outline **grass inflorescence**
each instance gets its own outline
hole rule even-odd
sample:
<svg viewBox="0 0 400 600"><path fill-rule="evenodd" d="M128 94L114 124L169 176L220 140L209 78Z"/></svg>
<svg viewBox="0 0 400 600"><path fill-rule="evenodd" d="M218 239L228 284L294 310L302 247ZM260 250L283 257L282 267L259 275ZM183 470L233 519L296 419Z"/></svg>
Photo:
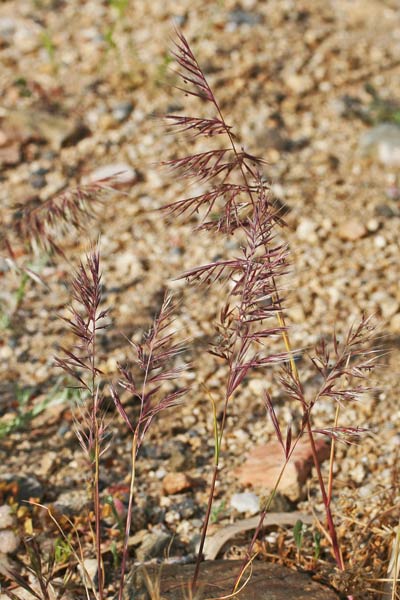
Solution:
<svg viewBox="0 0 400 600"><path fill-rule="evenodd" d="M200 183L203 191L162 207L173 226L175 220L197 220L197 229L207 230L209 236L234 236L240 246L236 257L217 259L191 268L180 275L190 284L205 286L211 295L217 285L224 290L225 298L219 309L215 337L209 351L226 365L227 376L219 400L213 400L215 454L207 502L194 575L188 593L194 596L198 590L198 579L209 522L216 521L225 504L213 505L217 482L220 475L220 460L230 411L242 385L254 370L279 369L278 381L287 400L299 409L300 421L283 430L266 377L264 399L266 418L270 419L282 452L282 468L273 490L263 502L258 523L233 589L233 595L242 587L254 559L254 550L265 516L270 509L281 479L299 441L308 437L326 517L314 539L314 561L319 559L322 533L331 547L332 556L339 571L346 569L335 516L332 511L335 447L338 442L354 443L366 430L353 424L343 425L339 417L342 406L358 400L370 389L364 380L374 366L376 354L370 349L374 333L371 319L363 315L342 340L334 333L331 345L322 340L308 357L319 376L320 386L311 398L306 394L297 362L300 351L292 347L285 309L284 281L290 274L290 250L280 234L285 220L273 201L265 175L266 161L247 152L238 140L185 36L177 30L173 55L177 64L178 91L198 100L207 116L176 114L165 115L165 119L171 131L198 139L211 146L200 151L164 161L163 165L184 180ZM109 382L99 367L97 337L107 327L109 311L103 307L102 280L99 248L92 248L73 276L71 312L64 322L76 341L73 345L61 347L55 363L74 379L82 397L75 419L77 437L89 464L94 518L94 550L97 561L97 579L86 585L86 593L102 600L107 597L107 579L103 561L102 497L99 483L103 455L111 441L106 433L111 403L126 426L131 438L129 464L129 490L125 523L121 524L120 571L117 597L122 600L129 561L129 538L135 513L135 493L137 460L150 425L165 410L178 406L188 389L178 379L191 366L177 362L187 343L177 342L174 327L174 305L171 295L166 295L150 329L141 341L124 340L134 355L129 363L120 365L118 382ZM63 252L57 236L57 228L84 230L101 194L113 184L108 180L73 190L41 204L33 202L16 208L12 225L13 237L31 246L39 245L49 251ZM336 408L335 421L323 427L313 424L313 410L318 403L332 401ZM328 480L323 475L316 450L317 436L325 436L331 444ZM295 530L295 545L300 556L305 531L300 523ZM137 410L132 413L124 401L129 395ZM13 257L13 243L5 236L4 245ZM275 351L277 339L281 341L281 350Z"/></svg>

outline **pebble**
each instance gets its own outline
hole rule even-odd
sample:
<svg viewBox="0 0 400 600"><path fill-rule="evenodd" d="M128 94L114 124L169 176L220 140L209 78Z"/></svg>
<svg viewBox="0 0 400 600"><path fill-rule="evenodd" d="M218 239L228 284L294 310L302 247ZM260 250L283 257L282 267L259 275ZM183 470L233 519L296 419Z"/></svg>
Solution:
<svg viewBox="0 0 400 600"><path fill-rule="evenodd" d="M386 240L384 236L380 235L379 235L374 238L374 246L378 249L383 249L386 245Z"/></svg>
<svg viewBox="0 0 400 600"><path fill-rule="evenodd" d="M17 27L17 22L15 19L8 17L2 17L0 20L0 42L4 44L11 43L12 39Z"/></svg>
<svg viewBox="0 0 400 600"><path fill-rule="evenodd" d="M57 457L57 453L53 451L47 451L38 463L36 467L36 474L40 477L47 478L51 472L56 461ZM56 413L59 413L59 408L57 405Z"/></svg>
<svg viewBox="0 0 400 600"><path fill-rule="evenodd" d="M390 322L390 330L394 333L400 333L400 313L398 313L393 316Z"/></svg>
<svg viewBox="0 0 400 600"><path fill-rule="evenodd" d="M68 515L77 514L88 504L89 500L86 490L70 490L60 494L54 504L54 507L59 511L63 513Z"/></svg>
<svg viewBox="0 0 400 600"><path fill-rule="evenodd" d="M311 77L305 74L303 75L294 73L288 74L285 78L285 83L293 93L301 95L306 93L312 90L314 83Z"/></svg>
<svg viewBox="0 0 400 600"><path fill-rule="evenodd" d="M172 511L168 511L165 515L165 521L168 525L172 525L177 522L181 522L181 517L180 513L176 510L170 510Z"/></svg>
<svg viewBox="0 0 400 600"><path fill-rule="evenodd" d="M15 28L13 38L14 47L23 54L27 54L32 52L39 48L42 44L42 38L43 28L33 21L15 20Z"/></svg>
<svg viewBox="0 0 400 600"><path fill-rule="evenodd" d="M228 23L238 26L245 25L254 26L262 22L262 16L257 13L243 10L239 9L235 9L230 11L228 15Z"/></svg>
<svg viewBox="0 0 400 600"><path fill-rule="evenodd" d="M8 505L3 505L1 506L0 507L0 529L5 529L9 527L11 527L15 525L15 518L12 511L11 507Z"/></svg>
<svg viewBox="0 0 400 600"><path fill-rule="evenodd" d="M313 244L317 242L318 238L316 231L316 224L313 220L306 218L302 218L299 223L296 229L296 233L298 238L303 241L306 241Z"/></svg>
<svg viewBox="0 0 400 600"><path fill-rule="evenodd" d="M140 545L136 550L136 559L141 562L153 558L162 557L165 549L171 540L171 535L159 527L154 527L151 532L146 533Z"/></svg>
<svg viewBox="0 0 400 600"><path fill-rule="evenodd" d="M79 563L78 568L86 586L90 589L94 588L93 587L93 583L96 586L97 575L98 571L98 564L97 559L93 558L85 558L83 562L83 567Z"/></svg>
<svg viewBox="0 0 400 600"><path fill-rule="evenodd" d="M367 223L367 230L372 233L376 232L379 229L380 225L379 221L377 219L373 218L374 219L370 219Z"/></svg>
<svg viewBox="0 0 400 600"><path fill-rule="evenodd" d="M346 221L339 225L337 231L339 238L345 241L356 241L364 237L367 233L367 229L363 223L354 219L349 219L351 220Z"/></svg>
<svg viewBox="0 0 400 600"><path fill-rule="evenodd" d="M243 513L247 513L251 515L257 514L260 509L260 504L259 497L255 493L249 492L244 492L242 493L236 493L232 495L230 502L231 507L239 512Z"/></svg>
<svg viewBox="0 0 400 600"><path fill-rule="evenodd" d="M0 147L0 166L14 166L18 165L21 159L21 150L19 142L9 143L7 146Z"/></svg>
<svg viewBox="0 0 400 600"><path fill-rule="evenodd" d="M390 167L400 167L400 127L393 123L381 123L363 134L360 139L359 144L362 155L369 155L375 157L383 164Z"/></svg>
<svg viewBox="0 0 400 600"><path fill-rule="evenodd" d="M383 318L388 319L399 313L400 309L399 302L394 298L390 296L385 296L380 303L380 307Z"/></svg>
<svg viewBox="0 0 400 600"><path fill-rule="evenodd" d="M387 198L396 201L400 199L400 187L394 185L389 187L388 187L385 192Z"/></svg>
<svg viewBox="0 0 400 600"><path fill-rule="evenodd" d="M379 204L381 205L376 206L375 211L374 211L377 216L385 217L385 218L389 219L393 218L396 214L394 210L388 205L384 204Z"/></svg>
<svg viewBox="0 0 400 600"><path fill-rule="evenodd" d="M11 554L17 551L21 540L19 538L12 530L6 529L4 530L0 530L0 553L7 554Z"/></svg>
<svg viewBox="0 0 400 600"><path fill-rule="evenodd" d="M129 117L133 109L133 105L132 102L128 101L127 102L123 102L116 105L115 106L112 110L112 114L115 120L119 122L122 122Z"/></svg>
<svg viewBox="0 0 400 600"><path fill-rule="evenodd" d="M184 473L175 472L177 473L171 472L166 475L163 480L163 486L165 493L170 494L174 494L188 490L193 487L193 480L189 476Z"/></svg>
<svg viewBox="0 0 400 600"><path fill-rule="evenodd" d="M115 268L118 276L123 280L127 279L130 280L137 279L141 276L143 272L143 268L141 263L137 256L131 251L125 252L120 252L116 254L115 263Z"/></svg>
<svg viewBox="0 0 400 600"><path fill-rule="evenodd" d="M178 513L179 511L180 516L185 519L191 518L194 514L196 506L192 497L188 497L183 501L175 505L174 504L174 508Z"/></svg>

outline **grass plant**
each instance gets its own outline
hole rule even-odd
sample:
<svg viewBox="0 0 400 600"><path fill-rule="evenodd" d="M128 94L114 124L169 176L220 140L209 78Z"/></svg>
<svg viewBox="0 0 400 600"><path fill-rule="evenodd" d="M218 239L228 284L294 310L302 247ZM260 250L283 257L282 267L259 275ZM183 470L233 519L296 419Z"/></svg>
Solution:
<svg viewBox="0 0 400 600"><path fill-rule="evenodd" d="M285 221L272 200L264 174L267 163L245 151L224 116L220 105L184 35L177 30L174 54L178 67L179 88L184 94L198 99L204 109L211 111L207 116L172 114L165 117L171 129L211 144L209 148L164 162L165 166L182 178L200 183L204 190L197 195L178 200L163 208L170 220L199 218L198 228L208 231L210 236L231 236L239 242L238 255L191 268L180 276L190 283L205 286L211 290L221 285L226 293L216 326L217 334L209 352L227 365L227 377L221 397L213 401L215 453L208 499L194 575L188 592L193 598L198 590L198 578L209 521L217 518L221 508L213 508L216 484L220 473L220 459L230 409L244 380L256 369L279 368L279 381L288 400L300 409L301 419L296 428L289 426L285 432L278 418L271 393L266 389L264 398L266 411L282 449L283 467L274 488L262 507L258 524L230 597L237 595L252 566L255 544L284 472L300 439L308 436L327 522L319 525L330 544L338 570L346 569L332 508L335 447L336 442L353 443L364 431L361 427L340 425L340 407L359 400L369 388L363 381L373 366L376 354L370 350L373 334L372 320L363 316L342 339L334 333L331 349L323 339L309 357L319 376L320 387L312 397L307 395L297 363L300 352L292 348L285 314L284 279L290 271L289 250L280 233ZM176 340L173 325L174 306L170 295L165 297L151 328L140 343L127 339L134 356L129 364L119 366L120 380L108 388L99 366L97 336L107 325L108 310L102 307L102 281L99 250L92 248L72 280L72 302L70 316L63 320L76 340L74 346L61 348L56 364L73 377L85 396L76 420L77 437L90 465L94 518L94 543L97 562L97 589L91 591L98 600L106 599L105 580L102 553L102 499L99 485L102 454L107 450L107 402L111 400L129 431L131 439L129 496L122 548L118 600L123 598L128 560L128 544L134 510L137 457L149 428L156 417L165 410L178 404L187 390L178 384L178 378L188 366L177 366L176 358L184 351L184 345ZM78 189L42 204L20 207L15 214L12 231L19 240L63 253L56 234L58 226L83 230L99 196L113 182L103 181ZM319 429L313 425L313 408L322 401L331 401L337 405L335 422ZM321 435L332 440L328 482L324 480L316 449L316 438ZM295 541L300 554L304 531L299 525ZM131 410L125 402L127 395L134 400L135 410ZM11 242L5 238L5 247L14 255ZM281 351L276 350L276 341L281 339Z"/></svg>
<svg viewBox="0 0 400 600"><path fill-rule="evenodd" d="M372 370L375 354L369 351L373 330L370 319L362 317L359 323L352 326L342 344L334 335L333 350L329 349L323 340L311 360L322 380L322 385L314 398L306 398L288 333L280 282L288 270L288 247L278 240L277 229L284 223L272 204L262 171L264 161L246 152L239 144L199 64L183 34L178 31L174 54L178 67L177 75L182 83L180 90L203 101L212 113L206 116L167 115L167 119L178 131L192 134L196 137L223 138L227 144L174 159L164 163L182 176L208 186L200 195L180 200L165 207L171 216L200 214L201 223L199 227L219 234L238 235L241 242L241 255L235 259L217 261L188 270L183 276L189 281L209 285L229 282L229 290L217 324L218 340L210 351L228 364L228 374L222 406L222 417L215 443L216 453L208 503L192 587L196 588L201 558L208 526L219 468L220 452L229 408L242 381L251 370L281 364L280 382L289 400L301 405L302 419L297 438L293 440L291 428L284 435L277 419L270 394L265 391L265 403L285 458L281 476L302 434L308 436L326 515L327 533L338 568L344 571L344 564L331 508L334 440L360 435L363 430L357 427L339 427L337 418L333 427L317 430L312 427L312 409L321 399L331 399L339 405L359 399L369 388L361 382L352 385L350 380L361 380ZM315 434L327 435L332 441L331 467L328 487L323 478L316 447ZM269 509L280 480L261 512L259 526L249 547L245 568L266 513ZM269 352L269 339L281 336L284 348L281 353Z"/></svg>

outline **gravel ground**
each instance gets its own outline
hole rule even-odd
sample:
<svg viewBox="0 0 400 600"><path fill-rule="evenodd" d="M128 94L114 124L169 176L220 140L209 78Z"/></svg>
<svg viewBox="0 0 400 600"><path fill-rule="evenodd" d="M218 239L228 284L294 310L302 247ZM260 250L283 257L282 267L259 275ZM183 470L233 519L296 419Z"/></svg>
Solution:
<svg viewBox="0 0 400 600"><path fill-rule="evenodd" d="M264 173L289 225L281 234L291 249L291 271L285 283L287 314L294 346L307 349L336 329L340 336L361 313L374 314L377 325L376 345L383 350L379 366L371 377L371 391L362 402L343 408L340 424L369 428L360 444L337 447L333 504L348 572L338 578L325 545L320 575L340 590L354 589L356 598L381 597L399 516L397 460L400 422L397 393L400 324L399 253L399 123L400 75L400 19L396 0L303 0L188 2L18 0L0 3L1 106L0 111L0 212L3 234L11 226L14 204L46 201L56 194L109 173L126 169L126 180L106 196L87 235L69 233L62 242L65 257L30 252L16 242L17 266L27 265L47 283L44 287L0 259L0 385L2 502L10 501L16 476L33 477L39 499L76 519L87 500L86 466L73 430L72 393L63 392L63 380L53 363L58 344L72 342L59 315L66 316L71 272L88 249L88 240L100 236L105 304L111 307L109 333L101 339L101 368L110 381L117 376L117 363L130 355L122 334L135 339L150 325L166 286L179 300L176 325L190 346L185 358L193 362L193 371L183 377L191 390L181 407L162 416L150 432L138 464L137 493L131 559L174 557L185 560L193 556L205 507L213 454L212 417L203 384L217 397L222 393L227 369L206 353L223 300L223 290L212 293L173 279L187 269L236 251L235 241L204 232L192 233L197 221L168 223L156 209L187 195L186 182L155 165L185 152L191 143L172 136L154 116L177 111L185 104L186 114L197 114L196 98L181 98L169 61L175 25L182 28L242 145L267 161ZM256 373L246 381L229 412L213 528L241 517L230 505L232 494L249 490L239 482L234 472L255 445L275 439L273 427L264 414L263 389L269 388L283 423L296 419L296 408L285 402L272 373ZM128 479L129 437L116 416L109 425L114 437L106 453L102 482L103 494L125 499ZM280 530L264 544L265 553L291 565L297 561L292 532ZM277 510L323 511L314 471L295 507L282 496ZM336 407L321 403L313 413L316 427L332 425ZM43 542L50 538L51 523L34 510L33 528ZM165 493L165 476L181 472L188 480L175 494ZM362 136L384 121L393 128L370 143ZM315 373L301 360L307 390L315 386ZM119 534L109 514L106 549ZM225 556L234 557L243 552L244 540L226 549ZM31 513L20 505L18 517L24 524ZM86 528L82 536L89 549L89 534Z"/></svg>

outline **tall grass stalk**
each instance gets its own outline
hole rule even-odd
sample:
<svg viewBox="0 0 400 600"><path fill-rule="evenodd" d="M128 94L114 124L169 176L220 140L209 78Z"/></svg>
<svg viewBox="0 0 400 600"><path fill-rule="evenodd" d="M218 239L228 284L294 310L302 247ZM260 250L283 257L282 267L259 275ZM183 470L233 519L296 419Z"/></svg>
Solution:
<svg viewBox="0 0 400 600"><path fill-rule="evenodd" d="M177 75L183 85L179 88L184 94L199 98L213 113L209 116L167 115L166 119L173 129L198 137L226 139L226 147L219 144L208 150L173 159L163 164L181 176L209 186L204 192L167 205L164 209L171 217L200 215L201 222L198 228L229 235L238 234L242 241L240 257L228 260L219 260L190 270L182 275L189 281L211 285L229 282L230 288L217 325L219 339L210 352L225 360L228 366L228 376L223 401L221 424L215 442L216 448L208 502L191 589L196 589L219 468L220 451L229 407L240 384L250 370L283 362L281 382L289 399L300 403L302 414L300 436L304 432L308 437L326 514L327 525L334 557L339 569L345 569L331 509L334 448L332 445L330 476L327 489L323 478L316 448L315 434L320 433L333 439L358 435L363 431L359 428L335 426L318 431L313 429L311 414L315 403L322 398L329 398L339 403L356 399L369 388L361 385L351 387L349 379L361 379L371 370L374 357L367 352L372 330L370 320L363 317L358 325L351 327L342 346L335 335L333 353L322 343L311 360L324 382L313 400L306 399L286 326L280 283L282 276L288 272L288 249L285 244L276 242L277 226L283 223L278 211L274 208L262 172L265 162L241 149L230 125L226 122L219 104L189 44L183 34L177 30L177 39L173 53L178 65ZM268 409L285 456L281 477L294 449L290 428L284 441L270 398L267 393ZM281 335L286 352L267 354L268 339ZM277 485L261 514L257 534L276 491ZM264 325L271 317L275 317L277 325ZM249 560L256 537L254 537L247 552ZM340 382L345 378L348 387L341 387Z"/></svg>
<svg viewBox="0 0 400 600"><path fill-rule="evenodd" d="M187 388L177 386L177 379L187 368L186 363L179 366L174 365L175 359L185 350L185 345L180 342L175 342L175 332L173 328L173 319L174 307L171 296L167 294L164 298L159 314L155 319L151 328L140 343L129 341L134 354L132 367L136 372L126 366L119 365L121 377L117 386L129 392L138 404L139 408L139 414L136 419L129 416L116 386L111 386L111 394L118 411L131 432L131 458L130 481L128 508L125 528L118 599L122 600L128 555L128 544L131 527L134 499L136 464L137 455L146 434L155 417L163 411L180 403L182 396L186 393Z"/></svg>
<svg viewBox="0 0 400 600"><path fill-rule="evenodd" d="M72 282L73 298L74 303L70 309L71 316L64 319L77 341L71 349L61 347L62 356L56 358L56 364L77 381L79 389L87 393L86 405L80 406L79 415L76 419L76 431L78 439L92 469L92 489L95 520L95 550L97 562L98 582L98 599L103 600L104 594L104 573L102 561L101 544L102 539L101 526L101 507L99 483L100 459L106 429L102 395L99 378L103 374L98 367L97 333L106 326L104 321L109 311L100 309L101 297L101 276L99 251L94 249L86 256L86 264L81 263Z"/></svg>

